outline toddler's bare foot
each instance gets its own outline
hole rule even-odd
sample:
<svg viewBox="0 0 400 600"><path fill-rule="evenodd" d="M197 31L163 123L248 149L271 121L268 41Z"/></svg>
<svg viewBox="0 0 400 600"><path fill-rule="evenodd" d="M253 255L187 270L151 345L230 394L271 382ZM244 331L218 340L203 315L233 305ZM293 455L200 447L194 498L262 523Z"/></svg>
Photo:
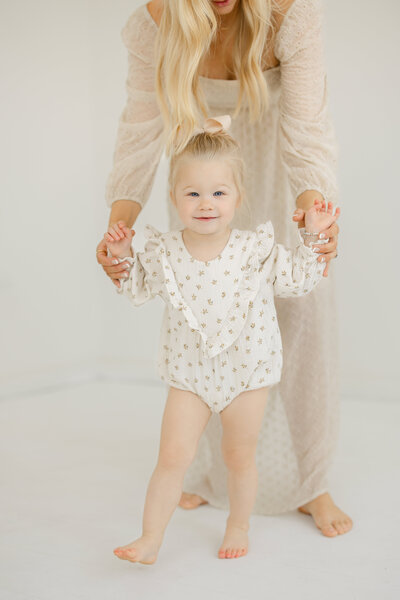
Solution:
<svg viewBox="0 0 400 600"><path fill-rule="evenodd" d="M218 558L237 558L246 555L248 550L248 528L239 527L228 523L226 529L224 539L218 553Z"/></svg>
<svg viewBox="0 0 400 600"><path fill-rule="evenodd" d="M352 527L353 523L350 517L335 505L329 493L324 493L311 501L298 508L298 511L312 516L317 526L326 537L335 537L339 534L347 533Z"/></svg>
<svg viewBox="0 0 400 600"><path fill-rule="evenodd" d="M160 541L150 537L143 536L133 542L125 546L114 549L114 553L118 558L132 562L139 562L145 564L153 564L156 560L161 543Z"/></svg>
<svg viewBox="0 0 400 600"><path fill-rule="evenodd" d="M201 505L206 504L209 502L207 501L200 496L195 494L191 494L183 492L180 499L179 506L186 509L192 509L196 508Z"/></svg>

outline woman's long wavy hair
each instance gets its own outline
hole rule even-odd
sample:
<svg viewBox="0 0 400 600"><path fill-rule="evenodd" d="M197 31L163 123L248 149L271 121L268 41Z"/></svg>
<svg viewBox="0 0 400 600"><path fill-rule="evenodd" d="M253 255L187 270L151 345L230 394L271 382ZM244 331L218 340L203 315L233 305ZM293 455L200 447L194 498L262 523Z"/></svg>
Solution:
<svg viewBox="0 0 400 600"><path fill-rule="evenodd" d="M189 140L195 126L201 124L201 114L204 118L209 117L205 99L199 87L199 67L209 51L212 43L218 33L219 15L215 13L209 0L164 0L164 6L156 41L156 91L164 123L164 131L167 155L181 152ZM240 85L237 105L233 117L237 116L245 97L248 101L251 122L257 120L268 107L268 89L262 70L262 59L265 51L267 36L272 24L272 0L239 0L234 8L237 12L236 25L228 35L233 37L233 64L234 74Z"/></svg>

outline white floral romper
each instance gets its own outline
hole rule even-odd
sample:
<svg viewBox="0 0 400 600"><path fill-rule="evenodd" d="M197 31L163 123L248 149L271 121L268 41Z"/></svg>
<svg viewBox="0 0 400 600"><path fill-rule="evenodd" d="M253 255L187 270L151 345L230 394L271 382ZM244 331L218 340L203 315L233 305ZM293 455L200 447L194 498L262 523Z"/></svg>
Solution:
<svg viewBox="0 0 400 600"><path fill-rule="evenodd" d="M227 245L217 257L207 262L194 259L187 250L180 230L162 233L148 224L145 228L146 243L144 251L120 260L131 262L129 277L121 282L121 288L116 288L118 293L126 295L134 305L140 305L157 295L161 296L166 304L162 326L157 369L162 379L171 386L191 391L204 400L213 412L221 412L240 392L273 385L280 381L282 366L282 342L274 304L274 296L304 296L320 281L325 264L317 262L318 255L304 244L302 235L298 230L299 244L294 251L274 242L273 224L269 221L258 227L255 232L232 229Z"/></svg>

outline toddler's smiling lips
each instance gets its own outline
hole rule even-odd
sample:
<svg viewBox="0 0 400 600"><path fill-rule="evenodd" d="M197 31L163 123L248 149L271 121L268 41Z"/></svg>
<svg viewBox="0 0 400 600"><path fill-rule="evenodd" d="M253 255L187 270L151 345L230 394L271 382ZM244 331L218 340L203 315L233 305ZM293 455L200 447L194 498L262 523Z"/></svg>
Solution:
<svg viewBox="0 0 400 600"><path fill-rule="evenodd" d="M218 217L194 217L198 220L211 220L216 218Z"/></svg>

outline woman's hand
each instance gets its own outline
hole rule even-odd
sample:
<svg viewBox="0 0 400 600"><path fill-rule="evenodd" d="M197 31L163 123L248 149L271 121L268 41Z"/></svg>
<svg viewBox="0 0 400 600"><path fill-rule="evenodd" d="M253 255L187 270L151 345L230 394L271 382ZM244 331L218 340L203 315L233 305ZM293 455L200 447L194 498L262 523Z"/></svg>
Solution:
<svg viewBox="0 0 400 600"><path fill-rule="evenodd" d="M323 273L324 278L328 276L329 262L330 260L338 255L337 250L337 239L339 231L339 228L336 222L329 227L320 232L320 238L322 235L324 239L328 239L328 242L321 245L313 244L313 247L318 248L319 252L324 255L318 258L318 262L326 262L326 266ZM298 223L299 228L301 227L305 227L305 210L298 208L294 213L293 220Z"/></svg>
<svg viewBox="0 0 400 600"><path fill-rule="evenodd" d="M114 284L119 288L121 287L119 280L128 277L129 273L125 269L130 269L130 264L124 263L119 263L116 258L108 257L107 241L103 238L97 246L96 251L97 262L102 266L106 274L110 277ZM114 240L117 241L123 237L117 230L113 234ZM125 222L119 220L118 225L122 227L126 227ZM135 234L134 230L132 230L132 236L136 235Z"/></svg>

